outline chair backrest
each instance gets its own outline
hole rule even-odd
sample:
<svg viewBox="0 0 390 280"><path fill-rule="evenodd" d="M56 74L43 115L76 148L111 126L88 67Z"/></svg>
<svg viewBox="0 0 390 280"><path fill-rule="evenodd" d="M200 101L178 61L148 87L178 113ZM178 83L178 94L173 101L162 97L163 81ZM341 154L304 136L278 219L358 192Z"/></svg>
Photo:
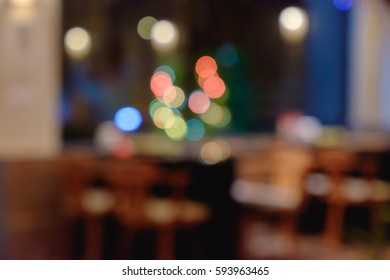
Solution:
<svg viewBox="0 0 390 280"><path fill-rule="evenodd" d="M264 183L272 185L276 187L299 187L303 177L311 167L313 161L311 152L306 149L289 145L282 146L278 145L273 147L267 152L265 152L248 156L238 161L237 166L237 178L256 183Z"/></svg>
<svg viewBox="0 0 390 280"><path fill-rule="evenodd" d="M253 192L264 192L264 199L270 195L267 203L274 204L270 202L275 200L275 204L293 205L292 208L297 208L302 204L304 197L304 180L305 176L309 171L312 165L312 152L303 148L290 145L278 145L273 146L269 151L257 155L253 155L244 159L238 161L237 170L237 180L251 183L253 189L256 185L259 191L252 189Z"/></svg>
<svg viewBox="0 0 390 280"><path fill-rule="evenodd" d="M181 168L164 168L164 167L160 169L160 178L158 183L164 185L170 189L170 198L179 201L185 199L186 194L186 190L190 183L190 174L188 169L183 167Z"/></svg>
<svg viewBox="0 0 390 280"><path fill-rule="evenodd" d="M378 152L363 152L359 154L359 170L363 178L367 180L375 180L379 176L380 166L380 156Z"/></svg>
<svg viewBox="0 0 390 280"><path fill-rule="evenodd" d="M312 156L311 152L303 148L292 146L288 146L275 149L276 150L271 151L269 162L270 184L276 187L283 188L294 188L298 192L303 192L303 180L312 166Z"/></svg>
<svg viewBox="0 0 390 280"><path fill-rule="evenodd" d="M269 154L264 152L260 153L257 153L246 156L237 160L235 171L235 176L237 179L255 183L262 182L267 182L269 179Z"/></svg>
<svg viewBox="0 0 390 280"><path fill-rule="evenodd" d="M85 192L90 186L90 183L93 178L95 174L99 173L98 168L95 162L92 157L71 157L62 159L59 163L59 180L61 183L63 205L65 209L64 209L68 214L77 215L81 213L82 209L81 202L81 198Z"/></svg>
<svg viewBox="0 0 390 280"><path fill-rule="evenodd" d="M348 173L351 172L356 164L355 160L355 156L353 152L346 149L338 148L332 149L325 149L317 151L316 156L316 160L318 168L324 172L329 178L331 185L330 190L328 194L328 201L335 203L343 203L344 200L341 188L343 183L348 177Z"/></svg>
<svg viewBox="0 0 390 280"><path fill-rule="evenodd" d="M143 162L138 162L117 163L112 163L107 167L108 169L107 176L116 198L116 213L118 217L124 223L132 224L143 223L145 219L145 213L144 209L145 205L152 195L151 192L151 188L161 179L161 171L155 164Z"/></svg>
<svg viewBox="0 0 390 280"><path fill-rule="evenodd" d="M316 153L316 161L318 168L328 175L331 180L341 180L353 169L356 164L355 160L355 156L353 152L346 149L343 149L328 149L318 150Z"/></svg>

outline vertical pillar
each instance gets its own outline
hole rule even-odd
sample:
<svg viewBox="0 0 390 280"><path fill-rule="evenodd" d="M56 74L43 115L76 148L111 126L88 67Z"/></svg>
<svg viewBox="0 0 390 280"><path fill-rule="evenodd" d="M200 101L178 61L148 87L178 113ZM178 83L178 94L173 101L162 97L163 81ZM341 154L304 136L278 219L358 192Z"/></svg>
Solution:
<svg viewBox="0 0 390 280"><path fill-rule="evenodd" d="M346 82L346 16L345 12L340 11L334 7L332 1L322 0L310 0L306 3L309 16L309 29L307 43L308 82L307 93L307 112L316 117L325 125L339 125L344 123L345 114Z"/></svg>
<svg viewBox="0 0 390 280"><path fill-rule="evenodd" d="M390 12L390 7L382 0L375 1L365 0L356 0L353 12L352 22L351 61L351 89L349 107L349 122L352 128L359 130L365 130L390 129L390 110L387 108L390 101L389 93L390 87L390 82L388 76L390 69L390 42L389 38L390 34L390 20L388 16Z"/></svg>
<svg viewBox="0 0 390 280"><path fill-rule="evenodd" d="M0 0L0 133L0 157L4 159L37 158L47 158L56 155L61 147L61 132L59 120L60 64L60 26L61 4L60 0L42 0L16 1L16 5L10 0Z"/></svg>
<svg viewBox="0 0 390 280"><path fill-rule="evenodd" d="M381 56L380 61L380 72L379 77L380 81L379 84L380 106L380 116L381 128L387 131L390 131L390 112L389 108L390 102L390 81L389 77L390 69L390 16L390 1L382 10L383 22L382 29L384 33L383 34L380 49Z"/></svg>

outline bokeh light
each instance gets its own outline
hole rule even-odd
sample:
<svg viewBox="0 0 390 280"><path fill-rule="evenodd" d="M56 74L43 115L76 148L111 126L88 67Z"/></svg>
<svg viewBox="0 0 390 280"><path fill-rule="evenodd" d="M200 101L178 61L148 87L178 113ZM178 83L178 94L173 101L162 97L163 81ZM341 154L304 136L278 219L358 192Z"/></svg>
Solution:
<svg viewBox="0 0 390 280"><path fill-rule="evenodd" d="M154 99L150 102L149 109L149 113L152 118L153 118L154 114L156 110L162 107L166 107L166 105L159 100L158 99Z"/></svg>
<svg viewBox="0 0 390 280"><path fill-rule="evenodd" d="M321 137L322 133L322 126L318 119L310 116L304 116L297 112L291 111L293 112L287 112L283 114L278 118L277 125L277 133L281 136L289 140L301 142L309 144L313 143Z"/></svg>
<svg viewBox="0 0 390 280"><path fill-rule="evenodd" d="M209 108L206 112L201 115L202 120L207 124L215 127L219 127L221 128L227 126L231 121L231 114L229 110L225 107L214 103L211 103Z"/></svg>
<svg viewBox="0 0 390 280"><path fill-rule="evenodd" d="M103 153L110 153L114 151L116 145L120 142L123 137L123 132L117 128L117 127L114 122L110 121L106 121L99 124L95 132L94 139L94 144L98 151L102 152Z"/></svg>
<svg viewBox="0 0 390 280"><path fill-rule="evenodd" d="M176 31L176 27L169 21L165 20L161 20L156 23L153 27L151 31L152 38L156 43L161 44L167 44L171 42L177 36Z"/></svg>
<svg viewBox="0 0 390 280"><path fill-rule="evenodd" d="M176 26L171 22L167 20L161 20L154 24L151 30L151 37L152 45L155 49L155 50L163 52L167 51L171 51L175 49L178 43L179 34Z"/></svg>
<svg viewBox="0 0 390 280"><path fill-rule="evenodd" d="M222 107L212 102L209 107L209 108L206 112L201 115L202 120L207 124L210 125L215 126L221 122L223 117L223 112Z"/></svg>
<svg viewBox="0 0 390 280"><path fill-rule="evenodd" d="M197 81L197 82L199 86L199 87L203 89L205 81L209 78L203 78L205 77L198 76Z"/></svg>
<svg viewBox="0 0 390 280"><path fill-rule="evenodd" d="M223 80L217 76L215 76L208 78L204 83L203 90L204 88L204 90L210 98L217 98L221 97L224 93L226 88Z"/></svg>
<svg viewBox="0 0 390 280"><path fill-rule="evenodd" d="M114 145L112 154L117 158L123 159L128 158L134 155L135 153L135 145L133 141L132 140L125 137L123 137Z"/></svg>
<svg viewBox="0 0 390 280"><path fill-rule="evenodd" d="M179 141L184 139L187 133L187 127L186 123L182 117L178 116L173 116L175 117L171 118L167 121L167 127L164 129L166 134L173 140Z"/></svg>
<svg viewBox="0 0 390 280"><path fill-rule="evenodd" d="M203 164L207 165L211 165L216 164L222 161L227 159L230 155L231 151L229 144L225 141L221 140L216 140L218 141L210 141L206 143L201 147L200 152L200 160Z"/></svg>
<svg viewBox="0 0 390 280"><path fill-rule="evenodd" d="M229 68L234 66L238 61L238 53L234 45L228 44L224 44L218 48L216 56L218 63L225 67Z"/></svg>
<svg viewBox="0 0 390 280"><path fill-rule="evenodd" d="M185 96L184 91L180 88L176 86L171 86L164 90L162 99L164 103L170 107L175 108L181 107L183 104L185 100Z"/></svg>
<svg viewBox="0 0 390 280"><path fill-rule="evenodd" d="M154 112L159 108L161 107L165 107L166 105L159 100L158 99L154 99L150 102L149 106L149 110L148 108L150 115L151 116L153 116Z"/></svg>
<svg viewBox="0 0 390 280"><path fill-rule="evenodd" d="M167 73L163 71L155 72L151 79L150 84L151 91L153 92L157 99L158 98L162 98L165 90L173 85L173 82L171 76Z"/></svg>
<svg viewBox="0 0 390 280"><path fill-rule="evenodd" d="M91 49L92 43L91 37L87 30L84 29L80 27L74 27L67 31L65 35L64 42L66 51L69 56L74 59L81 59L87 56L89 53Z"/></svg>
<svg viewBox="0 0 390 280"><path fill-rule="evenodd" d="M140 126L142 122L142 117L140 113L136 108L130 107L125 107L121 109L116 112L115 116L114 121L117 127L121 130L127 132L133 131L137 130Z"/></svg>
<svg viewBox="0 0 390 280"><path fill-rule="evenodd" d="M276 124L276 130L278 135L284 138L289 139L294 138L295 132L295 127L298 119L301 115L301 113L296 111L288 111L278 116Z"/></svg>
<svg viewBox="0 0 390 280"><path fill-rule="evenodd" d="M152 117L153 119L153 121L156 126L161 129L167 128L167 123L171 118L175 117L173 110L167 107L163 107L159 108L154 112Z"/></svg>
<svg viewBox="0 0 390 280"><path fill-rule="evenodd" d="M170 75L172 82L174 82L176 78L176 76L175 71L172 69L173 68L167 65L160 65L162 66L157 67L154 72L154 73L163 72L168 73L166 74Z"/></svg>
<svg viewBox="0 0 390 280"><path fill-rule="evenodd" d="M215 126L220 128L228 126L230 123L232 118L231 113L229 109L223 106L221 106L223 112L223 116L221 121L217 124Z"/></svg>
<svg viewBox="0 0 390 280"><path fill-rule="evenodd" d="M347 11L352 8L353 4L353 0L333 0L334 6L338 9L342 11Z"/></svg>
<svg viewBox="0 0 390 280"><path fill-rule="evenodd" d="M190 95L188 102L188 105L191 111L197 114L201 114L207 111L210 105L210 100L207 94L202 91L199 90L194 92Z"/></svg>
<svg viewBox="0 0 390 280"><path fill-rule="evenodd" d="M287 42L292 43L297 43L302 41L305 37L307 33L308 27L308 16L306 12L302 9L298 7L289 7L284 9L281 13L279 17L279 23L280 31L282 36Z"/></svg>
<svg viewBox="0 0 390 280"><path fill-rule="evenodd" d="M304 19L302 15L302 11L300 8L294 7L289 7L285 9L284 9L280 15L280 18L279 18L281 25L290 30L297 30L302 27L304 23Z"/></svg>
<svg viewBox="0 0 390 280"><path fill-rule="evenodd" d="M314 142L321 137L322 131L322 126L318 119L315 118L310 116L302 116L297 119L297 121L295 125L295 132L296 138L302 142L307 143L312 143Z"/></svg>
<svg viewBox="0 0 390 280"><path fill-rule="evenodd" d="M192 120L187 121L187 125L188 131L186 138L191 141L197 141L201 140L204 137L205 133L205 129L203 124L200 120L194 119L190 119Z"/></svg>
<svg viewBox="0 0 390 280"><path fill-rule="evenodd" d="M148 16L144 17L138 22L137 28L137 31L141 38L145 39L146 40L150 40L151 38L151 32L152 28L157 21L154 17Z"/></svg>
<svg viewBox="0 0 390 280"><path fill-rule="evenodd" d="M202 56L202 57L198 59L195 66L195 70L196 72L200 77L207 78L211 77L215 75L217 71L217 64L215 60L212 57L208 56Z"/></svg>
<svg viewBox="0 0 390 280"><path fill-rule="evenodd" d="M319 173L313 173L308 176L305 186L306 186L306 191L310 194L316 196L321 196L325 195L329 192L331 184L327 176L323 174Z"/></svg>

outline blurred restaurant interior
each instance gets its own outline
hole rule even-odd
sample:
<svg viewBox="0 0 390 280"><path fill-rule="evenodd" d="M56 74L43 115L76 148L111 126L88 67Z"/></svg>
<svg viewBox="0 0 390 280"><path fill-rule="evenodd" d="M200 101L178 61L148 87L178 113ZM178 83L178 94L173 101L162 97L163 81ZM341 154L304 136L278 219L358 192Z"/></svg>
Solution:
<svg viewBox="0 0 390 280"><path fill-rule="evenodd" d="M32 0L0 0L0 259L390 259L390 109L390 4L387 0Z"/></svg>

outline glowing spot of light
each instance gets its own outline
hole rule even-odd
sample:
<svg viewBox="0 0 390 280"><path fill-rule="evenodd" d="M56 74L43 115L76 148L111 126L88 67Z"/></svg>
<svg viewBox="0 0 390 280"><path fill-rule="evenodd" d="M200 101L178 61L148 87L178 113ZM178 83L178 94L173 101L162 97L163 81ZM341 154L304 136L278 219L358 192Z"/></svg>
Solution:
<svg viewBox="0 0 390 280"><path fill-rule="evenodd" d="M188 105L191 111L197 114L201 114L207 111L210 105L210 100L207 94L202 91L196 91L192 93L189 98Z"/></svg>
<svg viewBox="0 0 390 280"><path fill-rule="evenodd" d="M171 76L167 73L163 71L160 71L155 73L152 77L150 82L150 86L151 90L157 98L162 98L165 90L173 85L173 82Z"/></svg>
<svg viewBox="0 0 390 280"><path fill-rule="evenodd" d="M303 40L307 33L308 27L308 18L307 14L303 9L296 7L289 7L284 9L281 13L279 17L279 23L280 31L282 36L287 42L292 43L297 43Z"/></svg>
<svg viewBox="0 0 390 280"><path fill-rule="evenodd" d="M279 19L281 24L286 28L290 30L297 30L303 26L304 20L301 9L296 7L289 7L285 9L284 9L281 14Z"/></svg>
<svg viewBox="0 0 390 280"><path fill-rule="evenodd" d="M164 72L168 74L171 78L172 82L174 82L176 78L176 76L175 72L170 66L166 65L162 65L158 67L157 67L154 72L155 73L160 72Z"/></svg>
<svg viewBox="0 0 390 280"><path fill-rule="evenodd" d="M227 126L231 121L231 114L229 110L226 107L218 105L214 103L211 103L209 108L206 112L201 115L202 120L209 125L222 128L223 127Z"/></svg>
<svg viewBox="0 0 390 280"><path fill-rule="evenodd" d="M192 119L188 121L187 122L188 132L186 137L187 137L188 140L193 141L197 141L201 140L204 136L205 134L205 130L204 126L202 122L196 119Z"/></svg>
<svg viewBox="0 0 390 280"><path fill-rule="evenodd" d="M218 63L219 63L223 66L228 68L234 66L238 61L238 53L236 49L233 45L229 44L225 44L218 48L216 56Z"/></svg>
<svg viewBox="0 0 390 280"><path fill-rule="evenodd" d="M207 165L211 165L216 164L222 161L227 159L230 155L231 151L230 152L230 147L228 143L224 141L220 140L216 141L211 141L206 143L201 147L200 154L200 159L203 164Z"/></svg>
<svg viewBox="0 0 390 280"><path fill-rule="evenodd" d="M170 108L166 107L161 107L156 110L153 115L153 121L156 126L161 129L168 128L167 122L172 118L176 117L175 116L174 112Z"/></svg>
<svg viewBox="0 0 390 280"><path fill-rule="evenodd" d="M304 116L297 112L291 111L293 112L287 112L283 114L278 118L277 125L277 133L283 137L290 140L307 143L308 144L314 143L316 141L321 137L323 131L322 126L318 119L310 116Z"/></svg>
<svg viewBox="0 0 390 280"><path fill-rule="evenodd" d="M91 49L92 43L91 37L89 33L85 29L78 27L74 27L66 32L64 40L65 48L66 51L69 56L74 59L80 59L86 57L89 53Z"/></svg>
<svg viewBox="0 0 390 280"><path fill-rule="evenodd" d="M99 151L107 153L107 152L111 152L113 151L116 144L120 142L123 136L123 132L118 129L114 122L110 121L105 121L107 122L100 123L97 128L95 132L94 139L94 143L96 147Z"/></svg>
<svg viewBox="0 0 390 280"><path fill-rule="evenodd" d="M151 38L151 31L153 26L157 21L156 19L150 16L145 16L147 17L143 17L138 23L137 27L137 31L141 38L145 39L146 40L150 40Z"/></svg>
<svg viewBox="0 0 390 280"><path fill-rule="evenodd" d="M171 86L164 90L162 100L163 98L163 102L170 107L175 108L182 106L185 100L185 95L182 89L176 86Z"/></svg>
<svg viewBox="0 0 390 280"><path fill-rule="evenodd" d="M179 36L177 28L172 22L165 20L161 20L154 24L151 30L151 37L152 45L155 49L155 50L164 52L165 51L170 51L176 48L176 47L178 43L178 38Z"/></svg>
<svg viewBox="0 0 390 280"><path fill-rule="evenodd" d="M184 139L187 133L187 127L186 123L181 117L177 116L174 117L168 120L169 125L166 129L165 127L165 132L172 140L179 141Z"/></svg>
<svg viewBox="0 0 390 280"><path fill-rule="evenodd" d="M215 76L208 78L204 83L203 90L207 93L210 98L217 98L221 97L224 93L226 88L224 81L220 78L216 76Z"/></svg>
<svg viewBox="0 0 390 280"><path fill-rule="evenodd" d="M217 71L217 64L215 60L212 57L208 56L202 56L202 57L198 59L195 66L195 70L196 72L200 77L207 78L211 77L215 75Z"/></svg>
<svg viewBox="0 0 390 280"><path fill-rule="evenodd" d="M157 99L153 99L150 104L149 107L149 113L152 118L153 118L154 115L157 109L164 107L166 107L166 105L159 100Z"/></svg>
<svg viewBox="0 0 390 280"><path fill-rule="evenodd" d="M353 4L353 0L333 0L333 2L336 8L342 11L346 11L352 8Z"/></svg>
<svg viewBox="0 0 390 280"><path fill-rule="evenodd" d="M142 122L142 118L140 113L136 108L130 107L125 107L119 110L118 110L115 116L114 120L115 124L120 130L128 132L137 130L140 126Z"/></svg>
<svg viewBox="0 0 390 280"><path fill-rule="evenodd" d="M297 121L295 130L296 136L299 140L306 143L310 143L314 142L318 139L319 139L322 134L322 126L318 119L315 118L310 116L301 116Z"/></svg>

